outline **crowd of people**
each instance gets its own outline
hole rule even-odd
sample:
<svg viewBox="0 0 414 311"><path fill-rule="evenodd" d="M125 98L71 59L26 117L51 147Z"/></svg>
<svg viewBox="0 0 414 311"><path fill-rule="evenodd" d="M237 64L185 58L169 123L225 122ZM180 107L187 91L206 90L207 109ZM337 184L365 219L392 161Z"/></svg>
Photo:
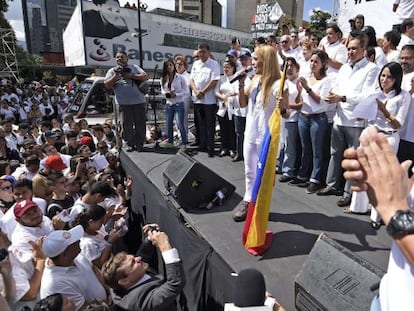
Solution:
<svg viewBox="0 0 414 311"><path fill-rule="evenodd" d="M238 38L233 38L225 60L220 64L215 60L207 43L201 43L194 52L191 70L184 55L164 61L161 79L161 94L165 97L167 139L159 144L163 148L174 148L178 145L185 150L190 146L210 156L231 157L233 162L244 161L245 185L243 200L233 213L234 221L245 221L252 192L260 150L271 114L277 109L282 117L277 172L279 182L305 188L308 194L341 196L336 205L344 208L344 213L371 214L371 224L376 230L384 223L395 241L392 252L395 256L388 274L381 284L379 297L374 301L372 310L393 310L397 305L408 311L414 304L407 294L404 304L396 304L394 285L400 275L409 289L413 288L412 261L410 238L414 227L407 202L412 185L406 176L414 156L414 7L410 15L382 36L359 15L350 21L352 30L345 35L335 23L328 24L323 39L305 30L285 29L282 35L256 39L252 50L241 46ZM183 268L178 252L169 242L168 235L155 224L130 223L132 211L129 207L133 181L124 173L119 157L119 147L128 152L143 151L147 137L144 82L149 77L141 67L130 64L125 50L116 54L117 65L106 72L105 87L114 90L115 99L123 114L122 138L115 131L111 118L100 124L89 125L86 119L77 121L66 111L74 95L66 86L46 87L41 84L17 85L7 81L0 88L0 268L1 310L92 310L114 304L125 310L175 310L175 302L185 283ZM156 248L161 251L167 277L162 278L153 273L148 264ZM194 130L190 134L188 118L191 107L194 111ZM220 134L220 150L216 149L217 128ZM281 71L285 68L286 82L281 84ZM383 195L391 191L398 193L397 198ZM411 220L411 227L401 221L399 217ZM409 293L400 286L395 286L402 294ZM178 136L174 130L174 119L178 129Z"/></svg>

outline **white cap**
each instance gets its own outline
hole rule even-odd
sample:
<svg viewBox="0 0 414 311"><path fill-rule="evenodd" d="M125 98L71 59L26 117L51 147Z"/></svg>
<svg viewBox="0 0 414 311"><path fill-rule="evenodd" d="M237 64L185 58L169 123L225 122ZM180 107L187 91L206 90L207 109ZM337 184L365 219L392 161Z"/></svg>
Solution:
<svg viewBox="0 0 414 311"><path fill-rule="evenodd" d="M46 257L52 258L57 256L65 251L68 246L78 241L84 236L84 231L83 226L79 225L69 230L60 230L52 231L45 239L43 243L42 249Z"/></svg>

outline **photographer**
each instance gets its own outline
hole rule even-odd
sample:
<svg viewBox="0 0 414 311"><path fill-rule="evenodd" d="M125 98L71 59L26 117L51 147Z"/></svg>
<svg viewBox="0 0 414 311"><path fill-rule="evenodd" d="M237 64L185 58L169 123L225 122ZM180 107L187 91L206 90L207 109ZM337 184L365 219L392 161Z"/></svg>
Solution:
<svg viewBox="0 0 414 311"><path fill-rule="evenodd" d="M110 69L105 78L105 86L109 89L113 89L115 93L115 99L117 104L120 105L123 115L123 125L124 139L126 140L129 147L126 151L130 152L135 150L142 151L143 145L145 140L146 128L145 99L144 95L140 90L138 85L149 78L147 75L141 68L136 65L128 65L128 57L125 51L119 51L116 55L117 66Z"/></svg>
<svg viewBox="0 0 414 311"><path fill-rule="evenodd" d="M142 311L149 310L176 310L176 300L185 285L183 266L176 249L171 247L167 233L159 231L158 225L147 225L142 228L154 246L160 250L165 263L166 277L159 275L154 275L148 272L148 265L141 256L135 257L122 252L113 257L103 265L102 272L105 282L112 289L113 301L116 306L125 310L138 310Z"/></svg>

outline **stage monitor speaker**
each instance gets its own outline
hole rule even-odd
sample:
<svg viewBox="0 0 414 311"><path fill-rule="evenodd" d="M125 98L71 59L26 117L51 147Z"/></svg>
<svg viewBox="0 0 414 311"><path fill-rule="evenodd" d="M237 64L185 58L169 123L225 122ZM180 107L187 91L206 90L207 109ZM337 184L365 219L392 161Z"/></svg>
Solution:
<svg viewBox="0 0 414 311"><path fill-rule="evenodd" d="M219 194L220 197L225 196L219 200L224 200L232 195L235 190L234 186L200 163L188 155L182 152L178 152L176 156L172 159L163 174L164 178L164 186L173 196L183 209L188 210L204 208Z"/></svg>
<svg viewBox="0 0 414 311"><path fill-rule="evenodd" d="M371 264L342 246L327 236L323 232L319 237L295 280L295 305L298 311L312 311L316 310L321 311L352 311L369 310L371 302L376 293L372 289L377 288L380 280L384 273L381 269Z"/></svg>

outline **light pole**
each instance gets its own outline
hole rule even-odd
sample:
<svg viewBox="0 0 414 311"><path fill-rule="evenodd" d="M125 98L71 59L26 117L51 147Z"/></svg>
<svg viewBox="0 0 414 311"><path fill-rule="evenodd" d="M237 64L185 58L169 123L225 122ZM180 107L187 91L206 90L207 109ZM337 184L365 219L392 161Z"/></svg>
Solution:
<svg viewBox="0 0 414 311"><path fill-rule="evenodd" d="M138 38L139 56L139 63L141 68L143 68L143 54L142 39L141 20L141 9L143 9L145 8L146 10L147 5L144 3L142 3L142 8L141 8L141 4L140 0L137 0L137 4L138 20Z"/></svg>

